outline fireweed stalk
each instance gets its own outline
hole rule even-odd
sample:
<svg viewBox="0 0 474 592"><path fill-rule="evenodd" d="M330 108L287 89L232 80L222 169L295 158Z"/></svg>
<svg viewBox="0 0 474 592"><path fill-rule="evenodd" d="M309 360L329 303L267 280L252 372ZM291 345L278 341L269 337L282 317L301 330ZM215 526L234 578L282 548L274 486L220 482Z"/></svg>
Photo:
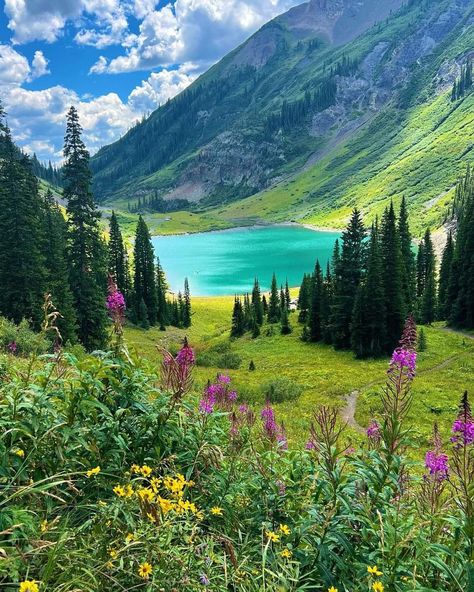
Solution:
<svg viewBox="0 0 474 592"><path fill-rule="evenodd" d="M428 513L432 517L438 513L442 506L442 498L446 485L449 474L449 468L448 455L443 452L441 438L437 423L435 423L433 429L432 449L428 451L425 456L425 472L421 486L420 505L424 513ZM431 519L430 523L431 539L433 538L434 521Z"/></svg>
<svg viewBox="0 0 474 592"><path fill-rule="evenodd" d="M471 561L474 561L474 420L472 416L467 390L461 400L458 417L453 424L451 441L453 448L451 463L452 474L450 480L456 494L456 501L464 516L464 530L468 545L468 555Z"/></svg>
<svg viewBox="0 0 474 592"><path fill-rule="evenodd" d="M171 402L164 424L168 421L176 406L180 404L186 393L191 390L193 382L192 372L195 364L195 357L194 352L190 346L186 337L185 338L182 346L175 358L169 351L161 348L161 352L163 357L161 368L161 377L162 387L167 391L171 393Z"/></svg>
<svg viewBox="0 0 474 592"><path fill-rule="evenodd" d="M125 322L126 304L124 296L118 289L114 279L110 274L108 280L108 294L106 300L106 307L113 324L113 334L115 337L114 348L116 356L125 351L123 339L123 329ZM127 359L130 359L127 352Z"/></svg>

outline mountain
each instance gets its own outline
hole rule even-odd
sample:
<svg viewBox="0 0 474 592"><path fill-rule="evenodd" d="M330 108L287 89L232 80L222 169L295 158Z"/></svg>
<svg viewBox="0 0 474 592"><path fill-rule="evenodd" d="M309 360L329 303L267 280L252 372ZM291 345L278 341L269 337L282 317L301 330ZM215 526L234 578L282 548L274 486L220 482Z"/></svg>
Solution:
<svg viewBox="0 0 474 592"><path fill-rule="evenodd" d="M153 199L153 204L194 202L193 209L207 209L231 224L263 219L276 220L298 219L329 226L343 226L351 208L358 204L369 217L382 211L389 199L405 194L420 226L426 223L441 225L456 180L472 157L473 107L472 81L454 98L451 91L474 56L474 0L358 0L311 0L272 20L246 42L224 58L176 98L159 108L115 143L100 150L92 159L95 192L100 201L126 204Z"/></svg>

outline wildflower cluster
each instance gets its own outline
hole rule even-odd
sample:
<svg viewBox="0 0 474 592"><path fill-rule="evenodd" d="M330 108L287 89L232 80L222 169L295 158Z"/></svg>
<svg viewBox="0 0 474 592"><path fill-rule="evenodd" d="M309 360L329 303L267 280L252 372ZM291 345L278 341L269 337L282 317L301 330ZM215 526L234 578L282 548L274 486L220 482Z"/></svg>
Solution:
<svg viewBox="0 0 474 592"><path fill-rule="evenodd" d="M276 421L275 412L268 401L261 413L261 418L263 426L263 433L267 440L272 443L277 443L280 448L285 449L288 447L285 429L283 424L278 424Z"/></svg>
<svg viewBox="0 0 474 592"><path fill-rule="evenodd" d="M109 276L108 283L108 295L106 301L106 306L110 316L114 324L114 330L117 334L121 334L125 320L126 305L124 296L118 289L113 277Z"/></svg>
<svg viewBox="0 0 474 592"><path fill-rule="evenodd" d="M226 411L230 411L237 400L237 392L230 388L230 377L225 375L219 374L214 383L209 383L205 389L204 395L199 404L200 411L204 414L209 414L213 412L215 408Z"/></svg>
<svg viewBox="0 0 474 592"><path fill-rule="evenodd" d="M164 388L172 393L175 402L179 401L192 387L192 372L195 362L195 356L193 351L185 337L183 345L176 357L166 350L162 350L163 360L161 370L162 383Z"/></svg>

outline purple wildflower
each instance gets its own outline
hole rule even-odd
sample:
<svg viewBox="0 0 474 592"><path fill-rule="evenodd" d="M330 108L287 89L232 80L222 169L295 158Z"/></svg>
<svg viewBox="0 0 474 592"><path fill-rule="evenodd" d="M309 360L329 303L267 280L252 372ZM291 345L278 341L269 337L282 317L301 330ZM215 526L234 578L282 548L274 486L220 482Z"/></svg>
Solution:
<svg viewBox="0 0 474 592"><path fill-rule="evenodd" d="M218 382L224 384L229 384L231 380L229 376L219 374L217 378Z"/></svg>
<svg viewBox="0 0 474 592"><path fill-rule="evenodd" d="M465 392L461 401L458 417L454 422L452 428L453 438L452 436L451 441L459 446L466 446L474 443L474 422L468 398L468 393Z"/></svg>
<svg viewBox="0 0 474 592"><path fill-rule="evenodd" d="M434 476L440 480L446 479L448 474L448 457L446 454L439 452L435 450L431 450L426 453L425 460L425 467L429 470L430 474Z"/></svg>
<svg viewBox="0 0 474 592"><path fill-rule="evenodd" d="M17 341L13 341L9 343L7 347L9 352L14 355L15 354L16 354L18 350L18 346L16 342Z"/></svg>
<svg viewBox="0 0 474 592"><path fill-rule="evenodd" d="M278 488L279 495L283 496L286 492L286 486L284 482L280 480L278 480L277 479L276 484Z"/></svg>
<svg viewBox="0 0 474 592"><path fill-rule="evenodd" d="M186 367L192 366L195 362L195 358L194 353L191 347L189 346L187 338L185 338L183 346L178 353L176 357L176 362L181 366L188 366Z"/></svg>
<svg viewBox="0 0 474 592"><path fill-rule="evenodd" d="M235 402L238 396L236 391L230 391L227 396L230 402Z"/></svg>
<svg viewBox="0 0 474 592"><path fill-rule="evenodd" d="M261 417L263 424L263 429L266 436L271 440L275 440L278 432L278 427L275 418L274 410L273 409L268 402L264 408L261 413Z"/></svg>
<svg viewBox="0 0 474 592"><path fill-rule="evenodd" d="M315 450L317 449L317 445L312 437L310 437L306 443L305 448L307 450Z"/></svg>
<svg viewBox="0 0 474 592"><path fill-rule="evenodd" d="M121 335L123 326L125 323L125 319L126 303L123 294L119 291L115 282L111 275L108 279L108 295L106 301L106 307L113 322L115 327L115 332L117 335Z"/></svg>
<svg viewBox="0 0 474 592"><path fill-rule="evenodd" d="M199 404L199 408L200 412L206 415L210 414L214 411L215 401L212 397L207 396L201 399Z"/></svg>
<svg viewBox="0 0 474 592"><path fill-rule="evenodd" d="M249 408L248 405L244 404L241 404L238 409L240 413L245 414L247 414L249 412Z"/></svg>
<svg viewBox="0 0 474 592"><path fill-rule="evenodd" d="M398 369L406 373L410 378L414 378L416 371L416 363L417 355L415 351L408 350L403 348L397 348L393 353L392 358L390 364L389 372L392 372Z"/></svg>
<svg viewBox="0 0 474 592"><path fill-rule="evenodd" d="M210 581L206 574L204 574L204 573L200 575L200 583L205 586L209 586L210 585Z"/></svg>
<svg viewBox="0 0 474 592"><path fill-rule="evenodd" d="M377 421L373 420L372 421L367 429L366 433L368 438L371 440L375 441L379 441L381 436L380 431L380 427Z"/></svg>

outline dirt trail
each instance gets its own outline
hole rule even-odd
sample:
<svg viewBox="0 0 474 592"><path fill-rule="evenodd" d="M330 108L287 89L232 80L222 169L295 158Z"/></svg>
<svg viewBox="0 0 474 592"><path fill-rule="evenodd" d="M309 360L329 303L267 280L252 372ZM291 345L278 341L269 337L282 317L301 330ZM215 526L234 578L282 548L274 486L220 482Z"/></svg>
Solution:
<svg viewBox="0 0 474 592"><path fill-rule="evenodd" d="M374 381L354 390L350 393L344 396L346 404L339 413L343 421L351 428L360 433L365 433L366 429L357 422L355 418L358 396L359 398L360 393L376 385L383 385L384 381L380 380L378 381ZM465 352L451 356L430 368L422 370L417 373L418 376L437 371L449 366L453 361L465 355ZM447 328L442 330L444 330L458 334L474 340L474 336Z"/></svg>

